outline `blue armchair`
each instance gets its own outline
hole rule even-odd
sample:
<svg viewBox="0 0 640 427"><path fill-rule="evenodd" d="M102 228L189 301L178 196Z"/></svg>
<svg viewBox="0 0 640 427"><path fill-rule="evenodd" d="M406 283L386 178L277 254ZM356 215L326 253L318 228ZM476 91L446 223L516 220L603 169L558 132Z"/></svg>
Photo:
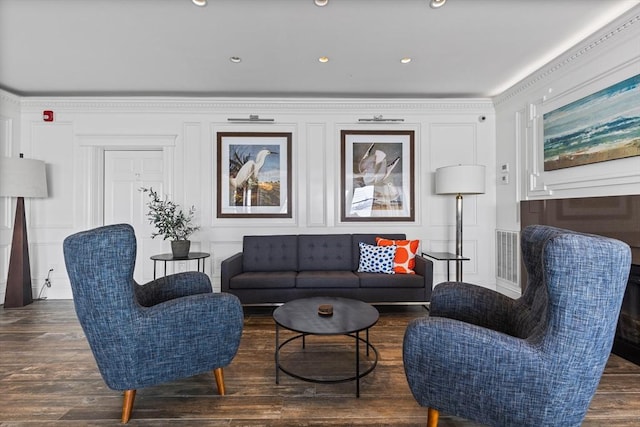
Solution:
<svg viewBox="0 0 640 427"><path fill-rule="evenodd" d="M66 238L63 245L65 261L71 284L76 312L103 378L109 388L125 391L121 422L127 423L131 415L136 389L191 376L208 371L214 371L219 394L225 394L222 368L230 363L238 350L243 326L243 312L239 300L231 294L213 293L208 276L202 273L189 272L170 275L141 286L134 281L133 276L136 253L136 243L133 227L121 223L74 234Z"/></svg>
<svg viewBox="0 0 640 427"><path fill-rule="evenodd" d="M514 300L493 291L466 283L447 282L439 285L433 290L430 316L412 321L405 332L403 354L405 372L411 391L419 404L429 408L427 425L436 427L439 411L494 426L579 426L585 416L609 356L630 268L631 256L629 246L617 240L534 224L521 232L521 249L528 276L527 286L522 296Z"/></svg>

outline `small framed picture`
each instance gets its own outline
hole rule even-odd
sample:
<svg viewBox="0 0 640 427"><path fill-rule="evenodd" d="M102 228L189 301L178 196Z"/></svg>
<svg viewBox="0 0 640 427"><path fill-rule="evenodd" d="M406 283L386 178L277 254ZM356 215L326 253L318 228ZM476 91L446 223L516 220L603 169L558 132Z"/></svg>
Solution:
<svg viewBox="0 0 640 427"><path fill-rule="evenodd" d="M292 218L291 179L291 153L292 133L248 132L218 132L217 137L217 218L249 218L253 217L272 218Z"/></svg>
<svg viewBox="0 0 640 427"><path fill-rule="evenodd" d="M415 221L414 196L414 131L403 130L393 131L367 131L341 130L341 221Z"/></svg>

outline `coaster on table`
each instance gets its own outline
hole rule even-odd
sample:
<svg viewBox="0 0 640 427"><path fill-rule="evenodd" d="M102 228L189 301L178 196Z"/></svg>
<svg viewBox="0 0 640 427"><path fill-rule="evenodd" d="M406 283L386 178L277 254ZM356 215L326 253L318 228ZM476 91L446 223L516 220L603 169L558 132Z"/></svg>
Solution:
<svg viewBox="0 0 640 427"><path fill-rule="evenodd" d="M330 304L320 304L318 308L318 314L322 316L331 316L333 313L333 306Z"/></svg>

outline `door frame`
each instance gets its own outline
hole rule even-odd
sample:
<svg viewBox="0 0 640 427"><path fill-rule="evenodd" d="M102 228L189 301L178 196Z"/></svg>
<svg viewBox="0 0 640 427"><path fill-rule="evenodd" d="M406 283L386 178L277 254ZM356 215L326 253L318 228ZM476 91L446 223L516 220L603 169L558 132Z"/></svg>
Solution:
<svg viewBox="0 0 640 427"><path fill-rule="evenodd" d="M82 222L88 224L89 229L104 225L104 171L105 151L129 151L160 150L163 154L163 180L168 194L173 194L174 186L174 160L177 150L178 134L160 134L132 135L112 134L86 135L78 135L79 144L86 152L86 160L83 175L87 177L85 190L86 208L85 212L86 218Z"/></svg>

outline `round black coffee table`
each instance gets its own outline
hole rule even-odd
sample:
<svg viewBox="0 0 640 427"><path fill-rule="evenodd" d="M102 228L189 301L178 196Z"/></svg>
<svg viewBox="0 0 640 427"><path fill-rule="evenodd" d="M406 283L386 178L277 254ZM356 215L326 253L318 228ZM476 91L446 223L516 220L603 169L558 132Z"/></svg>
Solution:
<svg viewBox="0 0 640 427"><path fill-rule="evenodd" d="M335 383L356 380L356 396L359 397L360 391L360 379L373 371L377 363L378 355L376 348L369 342L369 330L377 321L379 317L378 311L371 305L358 300L336 297L312 297L290 301L279 307L274 311L273 316L276 326L276 346L275 353L276 375L276 384L279 384L279 372L281 371L295 378L306 381L318 383ZM355 375L336 379L321 379L313 378L294 373L280 364L280 350L286 345L301 338L303 350L305 346L305 339L306 335L345 335L355 338ZM375 356L371 364L362 373L360 367L360 342L365 344L367 357L371 349ZM279 343L279 331L280 327L299 333L299 334ZM327 316L318 314L319 305L330 304L333 308L333 315ZM360 337L360 331L365 331L366 335L364 339Z"/></svg>

